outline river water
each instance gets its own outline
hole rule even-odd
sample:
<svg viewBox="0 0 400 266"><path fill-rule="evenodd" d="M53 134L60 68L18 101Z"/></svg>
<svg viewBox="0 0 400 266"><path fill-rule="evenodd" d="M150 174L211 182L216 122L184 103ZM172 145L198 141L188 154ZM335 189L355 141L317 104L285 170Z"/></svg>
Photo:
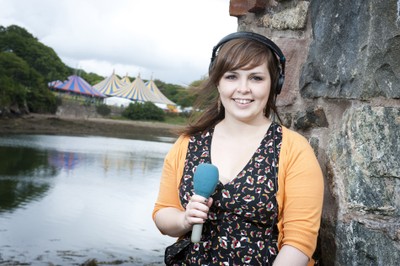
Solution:
<svg viewBox="0 0 400 266"><path fill-rule="evenodd" d="M78 265L94 259L100 264L111 265L162 265L164 248L176 240L159 233L151 218L151 214L158 191L159 182L163 161L174 140L170 138L161 138L157 141L151 141L98 137L82 137L43 135L14 135L0 137L0 265Z"/></svg>

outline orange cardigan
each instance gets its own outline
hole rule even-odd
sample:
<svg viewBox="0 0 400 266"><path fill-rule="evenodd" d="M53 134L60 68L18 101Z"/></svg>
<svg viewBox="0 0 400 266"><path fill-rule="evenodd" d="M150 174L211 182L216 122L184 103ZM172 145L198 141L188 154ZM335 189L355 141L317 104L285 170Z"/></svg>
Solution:
<svg viewBox="0 0 400 266"><path fill-rule="evenodd" d="M311 260L309 265L313 265L311 257L316 247L318 233L320 225L320 220L322 211L324 184L321 170L313 150L305 138L299 134L282 126L282 143L279 161L277 201L279 206L278 217L278 227L279 231L278 242L279 249L284 245L289 245L298 249L308 256ZM188 145L189 137L181 136L177 140L165 158L158 197L152 215L154 220L157 211L166 207L173 207L182 210L184 210L180 203L179 194L179 186L183 173L184 166Z"/></svg>

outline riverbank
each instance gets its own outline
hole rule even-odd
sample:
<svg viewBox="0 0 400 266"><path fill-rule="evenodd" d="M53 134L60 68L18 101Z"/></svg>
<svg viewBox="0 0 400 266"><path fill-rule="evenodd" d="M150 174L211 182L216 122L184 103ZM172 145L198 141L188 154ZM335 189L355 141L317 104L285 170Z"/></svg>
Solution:
<svg viewBox="0 0 400 266"><path fill-rule="evenodd" d="M161 122L134 121L128 120L118 120L103 118L73 118L54 115L30 114L15 118L6 118L0 119L0 134L52 134L78 136L83 136L88 135L135 139L139 137L148 136L150 140L153 137L164 137L177 138L177 131L183 126L163 123Z"/></svg>

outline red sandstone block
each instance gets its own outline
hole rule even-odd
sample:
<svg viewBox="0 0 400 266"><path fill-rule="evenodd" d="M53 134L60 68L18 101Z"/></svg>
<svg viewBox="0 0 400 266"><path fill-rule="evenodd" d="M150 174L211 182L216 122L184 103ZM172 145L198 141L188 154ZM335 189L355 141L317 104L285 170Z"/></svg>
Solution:
<svg viewBox="0 0 400 266"><path fill-rule="evenodd" d="M230 16L240 16L244 15L249 12L254 13L262 11L264 11L268 4L269 0L230 0L230 4L229 9Z"/></svg>

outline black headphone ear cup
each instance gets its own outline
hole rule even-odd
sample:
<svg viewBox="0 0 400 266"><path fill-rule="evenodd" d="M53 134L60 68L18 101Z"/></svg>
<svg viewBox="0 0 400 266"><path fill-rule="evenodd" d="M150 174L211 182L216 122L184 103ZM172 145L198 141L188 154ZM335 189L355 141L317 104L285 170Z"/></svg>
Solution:
<svg viewBox="0 0 400 266"><path fill-rule="evenodd" d="M279 74L279 76L276 88L276 95L279 95L281 92L283 86L284 80L284 76L281 74Z"/></svg>

